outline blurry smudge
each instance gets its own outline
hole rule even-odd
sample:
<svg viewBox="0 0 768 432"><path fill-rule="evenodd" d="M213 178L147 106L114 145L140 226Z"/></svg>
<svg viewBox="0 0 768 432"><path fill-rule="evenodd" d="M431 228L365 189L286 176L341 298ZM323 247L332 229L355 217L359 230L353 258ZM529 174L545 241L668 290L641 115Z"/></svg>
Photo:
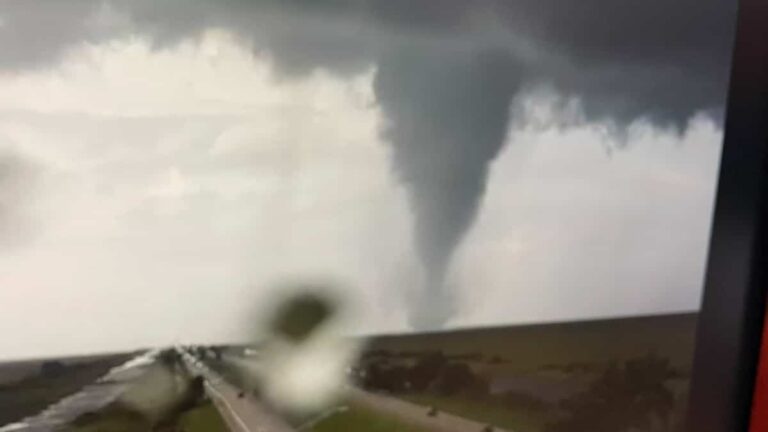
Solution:
<svg viewBox="0 0 768 432"><path fill-rule="evenodd" d="M289 416L317 413L327 409L342 397L347 387L348 371L360 352L359 340L349 337L348 324L343 317L345 304L340 294L316 285L308 287L289 288L277 292L274 302L267 310L267 332L258 345L258 361L245 362L240 368L242 377L249 381L252 388L258 388L259 393L273 407Z"/></svg>

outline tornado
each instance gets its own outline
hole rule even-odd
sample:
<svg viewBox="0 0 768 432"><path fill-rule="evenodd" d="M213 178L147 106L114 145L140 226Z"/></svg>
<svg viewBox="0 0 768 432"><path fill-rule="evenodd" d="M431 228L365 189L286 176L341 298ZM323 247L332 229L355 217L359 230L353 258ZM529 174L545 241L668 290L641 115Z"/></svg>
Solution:
<svg viewBox="0 0 768 432"><path fill-rule="evenodd" d="M445 284L453 254L476 218L485 190L491 164L504 145L509 122L511 101L520 86L520 73L511 56L506 51L491 49L423 49L402 49L385 55L379 60L374 83L375 98L385 117L382 135L390 147L393 170L406 191L413 218L414 247L423 269L423 283L412 300L408 314L411 327L421 331L442 328L457 309L452 293Z"/></svg>

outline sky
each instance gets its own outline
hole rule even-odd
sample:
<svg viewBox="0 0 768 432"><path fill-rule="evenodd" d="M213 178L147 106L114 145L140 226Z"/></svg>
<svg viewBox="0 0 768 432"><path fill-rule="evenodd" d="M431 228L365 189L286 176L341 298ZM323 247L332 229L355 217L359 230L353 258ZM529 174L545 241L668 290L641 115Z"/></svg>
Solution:
<svg viewBox="0 0 768 432"><path fill-rule="evenodd" d="M321 281L345 293L352 308L349 331L359 333L571 320L698 310L700 300L722 139L722 117L734 10L726 0L628 2L619 9L604 1L528 2L413 1L219 2L56 0L0 0L0 329L0 358L106 351L181 342L242 341L253 338L255 314L287 282Z"/></svg>

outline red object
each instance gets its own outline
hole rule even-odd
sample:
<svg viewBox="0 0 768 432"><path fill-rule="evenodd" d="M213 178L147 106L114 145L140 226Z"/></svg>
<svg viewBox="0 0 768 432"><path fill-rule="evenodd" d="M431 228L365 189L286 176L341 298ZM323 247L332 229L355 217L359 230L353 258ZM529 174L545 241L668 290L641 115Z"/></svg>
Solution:
<svg viewBox="0 0 768 432"><path fill-rule="evenodd" d="M768 318L764 325L758 369L755 383L750 428L750 432L768 432Z"/></svg>

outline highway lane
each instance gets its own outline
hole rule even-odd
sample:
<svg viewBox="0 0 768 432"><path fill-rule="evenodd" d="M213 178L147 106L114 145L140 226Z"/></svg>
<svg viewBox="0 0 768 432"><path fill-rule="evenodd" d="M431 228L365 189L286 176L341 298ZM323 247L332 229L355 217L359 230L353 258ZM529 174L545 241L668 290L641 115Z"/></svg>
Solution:
<svg viewBox="0 0 768 432"><path fill-rule="evenodd" d="M296 432L293 428L278 416L273 413L254 397L246 392L240 397L241 390L228 383L215 372L186 352L180 351L185 361L192 372L201 375L205 380L206 391L221 413L230 429L234 432Z"/></svg>

